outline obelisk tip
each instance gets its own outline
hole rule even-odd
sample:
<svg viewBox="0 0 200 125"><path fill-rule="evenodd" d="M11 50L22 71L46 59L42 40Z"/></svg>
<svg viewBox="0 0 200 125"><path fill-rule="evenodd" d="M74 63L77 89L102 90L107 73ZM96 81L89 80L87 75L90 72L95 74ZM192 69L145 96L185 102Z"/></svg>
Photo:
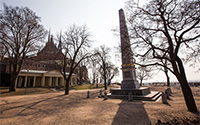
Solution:
<svg viewBox="0 0 200 125"><path fill-rule="evenodd" d="M119 12L124 10L122 9L122 7L119 11Z"/></svg>

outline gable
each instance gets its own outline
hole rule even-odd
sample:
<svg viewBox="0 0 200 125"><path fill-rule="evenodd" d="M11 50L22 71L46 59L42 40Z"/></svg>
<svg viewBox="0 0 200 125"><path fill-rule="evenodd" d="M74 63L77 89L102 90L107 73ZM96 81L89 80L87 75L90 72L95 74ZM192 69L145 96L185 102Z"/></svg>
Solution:
<svg viewBox="0 0 200 125"><path fill-rule="evenodd" d="M47 60L62 60L64 55L56 46L52 41L51 42L47 42L45 47L39 52L38 53L36 57L34 57L34 60L42 61Z"/></svg>

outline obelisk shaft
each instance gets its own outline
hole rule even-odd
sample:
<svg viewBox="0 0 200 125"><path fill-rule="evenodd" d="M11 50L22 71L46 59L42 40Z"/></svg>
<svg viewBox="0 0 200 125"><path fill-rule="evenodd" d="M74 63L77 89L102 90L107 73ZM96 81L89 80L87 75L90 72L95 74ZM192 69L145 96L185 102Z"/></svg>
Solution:
<svg viewBox="0 0 200 125"><path fill-rule="evenodd" d="M121 8L119 11L120 30L121 47L122 64L122 68L123 80L121 85L121 89L133 89L138 88L140 87L136 79L135 67L133 59L133 54L131 48L129 36L128 31L126 24L124 12Z"/></svg>
<svg viewBox="0 0 200 125"><path fill-rule="evenodd" d="M120 27L120 33L121 45L122 65L125 64L133 64L133 54L131 49L129 37L128 30L126 24L126 22L124 12L121 8L119 11Z"/></svg>

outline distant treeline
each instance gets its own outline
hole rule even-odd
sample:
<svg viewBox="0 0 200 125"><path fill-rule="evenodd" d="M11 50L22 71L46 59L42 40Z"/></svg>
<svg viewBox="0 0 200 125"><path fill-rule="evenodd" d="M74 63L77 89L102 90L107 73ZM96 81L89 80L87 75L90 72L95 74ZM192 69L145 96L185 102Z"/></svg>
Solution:
<svg viewBox="0 0 200 125"><path fill-rule="evenodd" d="M168 84L165 82L153 82L151 83L146 83L149 85L161 86L165 86ZM192 86L200 86L200 82L189 82L189 85ZM170 82L170 86L180 86L180 83L178 82Z"/></svg>

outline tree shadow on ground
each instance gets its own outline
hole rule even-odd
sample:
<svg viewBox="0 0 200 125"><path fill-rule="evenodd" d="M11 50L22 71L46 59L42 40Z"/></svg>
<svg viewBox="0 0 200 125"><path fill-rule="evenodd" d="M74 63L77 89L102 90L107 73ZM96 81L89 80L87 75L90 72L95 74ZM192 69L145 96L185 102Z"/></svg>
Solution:
<svg viewBox="0 0 200 125"><path fill-rule="evenodd" d="M112 125L123 125L121 124L132 125L140 124L142 125L144 124L148 125L148 124L150 125L151 123L149 119L146 111L144 107L144 105L146 104L141 101L135 101L129 102L124 100L119 104L119 108L113 120Z"/></svg>
<svg viewBox="0 0 200 125"><path fill-rule="evenodd" d="M161 103L168 106L171 106L168 102L166 103Z"/></svg>
<svg viewBox="0 0 200 125"><path fill-rule="evenodd" d="M55 98L62 97L65 95L58 95L60 96L55 96L44 99L39 100L24 104L15 104L17 102L12 103L8 103L12 105L13 104L14 104L16 105L5 108L1 108L0 112L1 116L0 119L5 118L11 118L17 116L24 116L22 115L23 113L24 112L29 109L34 109L33 107L38 104L54 99ZM12 113L8 115L8 113L6 116L2 115L3 113L9 111L13 111L11 110L15 110L19 111L16 113ZM39 110L43 112L43 113L47 114L47 113L42 111L43 110ZM19 103L21 103L20 101Z"/></svg>
<svg viewBox="0 0 200 125"><path fill-rule="evenodd" d="M10 93L9 91L4 91L6 92L0 92L0 96L1 94Z"/></svg>
<svg viewBox="0 0 200 125"><path fill-rule="evenodd" d="M2 107L0 109L0 119L8 118L12 118L18 116L41 115L49 115L54 114L59 111L59 108L62 107L62 109L68 108L72 108L76 105L75 104L84 99L87 99L86 94L86 92L83 92L78 94L63 95L65 94L51 96L47 98L43 98L35 100L33 99L32 101L32 99L28 101L27 99L23 101L1 104ZM98 92L91 92L91 98L95 98L97 96ZM68 103L73 103L73 105L67 107L64 105L70 104ZM5 112L14 112L12 113L7 113ZM47 106L45 108L45 105L49 105ZM42 107L44 108L40 108L40 106Z"/></svg>

